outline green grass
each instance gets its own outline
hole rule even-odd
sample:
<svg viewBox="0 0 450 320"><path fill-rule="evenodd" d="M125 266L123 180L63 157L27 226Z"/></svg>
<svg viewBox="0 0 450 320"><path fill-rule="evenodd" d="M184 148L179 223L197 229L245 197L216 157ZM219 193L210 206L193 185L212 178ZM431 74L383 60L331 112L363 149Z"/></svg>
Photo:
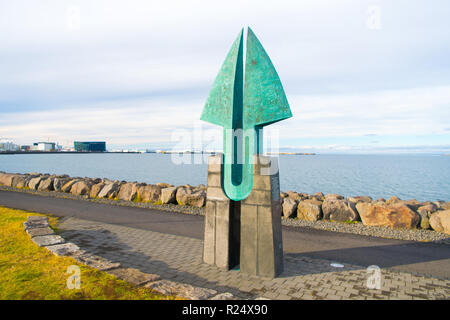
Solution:
<svg viewBox="0 0 450 320"><path fill-rule="evenodd" d="M349 220L343 221L329 220L327 221L335 223L348 224L357 224L361 222L359 221L353 221Z"/></svg>
<svg viewBox="0 0 450 320"><path fill-rule="evenodd" d="M111 300L119 299L140 300L147 299L151 300L170 299L175 298L157 294L146 288L140 288L125 282L105 273L84 265L69 257L57 257L46 249L39 247L31 241L29 237L23 229L23 222L31 215L42 215L40 214L0 207L0 300L9 299L13 300L28 299L50 300L71 299L106 299ZM81 289L68 289L66 283L69 276L66 269L71 265L76 265L80 267L81 273ZM49 221L53 228L57 224L57 218L49 216Z"/></svg>
<svg viewBox="0 0 450 320"><path fill-rule="evenodd" d="M360 221L355 221L347 220L341 223L350 224L358 224L359 222Z"/></svg>

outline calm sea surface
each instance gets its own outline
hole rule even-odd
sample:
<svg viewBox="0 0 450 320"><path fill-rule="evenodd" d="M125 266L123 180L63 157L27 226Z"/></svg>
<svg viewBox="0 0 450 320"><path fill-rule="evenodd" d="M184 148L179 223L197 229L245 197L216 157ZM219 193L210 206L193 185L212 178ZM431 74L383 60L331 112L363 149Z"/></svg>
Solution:
<svg viewBox="0 0 450 320"><path fill-rule="evenodd" d="M450 157L438 155L319 155L313 156L283 155L279 157L281 191L293 190L299 192L312 193L317 192L341 194L345 196L368 195L374 198L396 196L405 199L415 198L420 201L450 200ZM28 155L0 155L0 171L19 173L35 172L57 174L68 174L72 176L95 177L151 183L164 182L176 185L189 184L193 185L206 184L207 172L207 164L174 164L170 155L156 154L114 154L50 154Z"/></svg>

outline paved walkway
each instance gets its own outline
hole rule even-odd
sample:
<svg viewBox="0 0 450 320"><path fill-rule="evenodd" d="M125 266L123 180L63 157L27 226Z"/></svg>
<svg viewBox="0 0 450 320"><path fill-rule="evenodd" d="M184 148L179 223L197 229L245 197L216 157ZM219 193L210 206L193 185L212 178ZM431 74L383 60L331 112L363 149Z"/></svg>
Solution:
<svg viewBox="0 0 450 320"><path fill-rule="evenodd" d="M342 268L336 268L330 265L331 261L310 258L302 255L285 254L285 270L281 276L275 279L265 279L242 274L237 270L225 271L213 266L202 263L202 241L198 239L116 225L71 218L65 218L58 227L66 240L76 243L82 249L116 262L120 262L123 267L133 267L147 273L156 273L165 279L216 290L220 293L229 292L240 299L253 299L259 297L271 299L450 299L450 280L442 280L435 278L418 276L407 273L381 269L381 289L369 289L366 284L370 275L364 267L353 265L346 265Z"/></svg>

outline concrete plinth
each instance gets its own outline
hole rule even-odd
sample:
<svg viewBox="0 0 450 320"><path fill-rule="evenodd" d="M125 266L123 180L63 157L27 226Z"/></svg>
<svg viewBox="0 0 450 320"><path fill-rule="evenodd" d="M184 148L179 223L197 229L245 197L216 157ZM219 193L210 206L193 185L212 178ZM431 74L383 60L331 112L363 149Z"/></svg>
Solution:
<svg viewBox="0 0 450 320"><path fill-rule="evenodd" d="M240 202L233 201L228 198L223 191L221 182L222 176L222 168L223 154L217 154L209 158L208 172L207 193L206 211L204 235L203 260L206 263L211 264L224 269L231 269L239 264L240 238Z"/></svg>
<svg viewBox="0 0 450 320"><path fill-rule="evenodd" d="M283 270L283 253L281 219L281 208L278 165L277 159L259 155L254 157L253 183L253 187L250 194L246 199L241 201L241 231L240 270L244 273L265 277L273 278L280 274Z"/></svg>
<svg viewBox="0 0 450 320"><path fill-rule="evenodd" d="M244 201L232 201L224 193L222 187L222 154L209 157L207 195L205 225L203 255L203 262L227 269L240 265L241 272L253 275L272 278L280 274L283 270L283 254L281 220L281 209L278 166L277 160L262 156L255 156L254 160L253 181L253 187L251 193Z"/></svg>

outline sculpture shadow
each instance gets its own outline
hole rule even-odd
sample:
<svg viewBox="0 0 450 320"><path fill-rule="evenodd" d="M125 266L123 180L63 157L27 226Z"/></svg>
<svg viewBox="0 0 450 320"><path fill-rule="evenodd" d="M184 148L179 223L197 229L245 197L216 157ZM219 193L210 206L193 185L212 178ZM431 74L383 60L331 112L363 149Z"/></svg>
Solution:
<svg viewBox="0 0 450 320"><path fill-rule="evenodd" d="M331 250L294 253L284 252L285 271L276 279L259 278L254 276L242 277L258 284L262 288L248 291L241 291L238 285L223 285L214 280L209 280L193 272L178 269L170 265L162 258L156 254L144 253L122 241L117 235L107 229L95 227L95 229L64 229L60 231L65 239L79 245L81 249L114 262L120 262L123 268L135 268L146 273L152 273L160 275L162 279L169 280L200 287L214 289L219 293L228 292L241 299L253 299L269 291L273 290L273 286L280 287L290 290L297 290L296 283L291 281L293 277L342 271L361 270L365 271L366 267L374 264L384 268L389 268L404 265L431 262L439 262L450 258L450 246L441 244L408 242L402 244L367 246ZM392 255L399 250L407 250L418 254L408 254L404 257ZM343 269L331 267L331 262L339 262L345 264ZM236 270L222 272L232 275L240 272ZM355 257L364 256L366 260L355 261ZM346 281L346 277L343 272L340 281ZM445 279L445 270L450 270L450 268L442 267ZM199 263L201 266L201 256L199 256ZM427 255L419 253L427 251Z"/></svg>
<svg viewBox="0 0 450 320"><path fill-rule="evenodd" d="M304 271L293 268L289 268L289 261L307 258L316 259L324 261L324 265L329 264L323 268L323 272L332 272L339 271L339 268L335 268L330 265L333 262L341 263L354 269L375 265L381 268L397 271L402 271L421 276L426 276L444 279L450 279L450 245L443 243L424 243L411 241L406 243L366 246L318 251L313 251L297 253L285 253L285 267L287 262L286 272L281 275L288 277L290 276L303 275Z"/></svg>

